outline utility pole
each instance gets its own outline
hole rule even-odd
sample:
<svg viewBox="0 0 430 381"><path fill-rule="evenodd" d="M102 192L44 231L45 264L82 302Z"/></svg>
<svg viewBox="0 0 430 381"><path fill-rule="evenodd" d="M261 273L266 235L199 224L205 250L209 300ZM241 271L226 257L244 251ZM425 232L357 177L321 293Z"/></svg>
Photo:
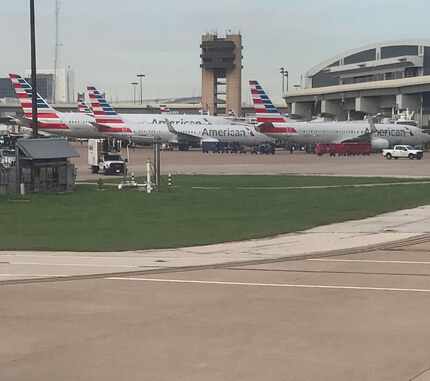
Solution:
<svg viewBox="0 0 430 381"><path fill-rule="evenodd" d="M60 5L60 0L56 0L55 9L55 46L54 67L54 78L53 93L52 91L53 97L52 101L55 105L56 102L56 98L57 74L58 69L59 51L60 44L59 41L59 27Z"/></svg>
<svg viewBox="0 0 430 381"><path fill-rule="evenodd" d="M133 87L133 104L137 103L136 102L136 86L140 83L136 82L132 82L130 83Z"/></svg>
<svg viewBox="0 0 430 381"><path fill-rule="evenodd" d="M140 83L140 103L142 106L143 102L143 78L147 77L146 76L145 74L137 74L138 79L139 77Z"/></svg>
<svg viewBox="0 0 430 381"><path fill-rule="evenodd" d="M33 92L32 93L32 125L33 137L38 137L38 119L37 96L37 82L36 75L37 71L36 58L36 49L35 26L35 11L34 0L30 0L30 24L31 46L31 79Z"/></svg>
<svg viewBox="0 0 430 381"><path fill-rule="evenodd" d="M159 137L155 137L153 141L154 162L155 181L156 191L158 192L160 191L161 179L161 169L160 150L161 142Z"/></svg>

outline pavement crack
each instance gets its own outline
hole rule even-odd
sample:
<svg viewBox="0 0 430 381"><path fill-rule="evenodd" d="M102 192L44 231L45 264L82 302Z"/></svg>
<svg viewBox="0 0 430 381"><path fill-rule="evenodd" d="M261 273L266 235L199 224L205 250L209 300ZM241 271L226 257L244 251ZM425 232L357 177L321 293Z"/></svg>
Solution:
<svg viewBox="0 0 430 381"><path fill-rule="evenodd" d="M411 378L410 377L409 381L413 381L418 379L420 377L424 375L425 373L430 372L430 367L428 368L427 368L421 371L417 374Z"/></svg>

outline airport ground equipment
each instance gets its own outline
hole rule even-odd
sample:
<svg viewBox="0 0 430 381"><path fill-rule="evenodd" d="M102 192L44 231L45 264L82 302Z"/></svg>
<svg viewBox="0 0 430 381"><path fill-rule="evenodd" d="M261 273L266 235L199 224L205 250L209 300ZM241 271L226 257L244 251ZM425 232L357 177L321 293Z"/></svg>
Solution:
<svg viewBox="0 0 430 381"><path fill-rule="evenodd" d="M133 172L130 177L126 177L120 182L118 186L118 190L134 189L147 191L145 192L149 194L154 190L154 183L152 179L153 175L153 168L152 163L148 160L146 164L146 169L147 173L146 178L146 183L138 183Z"/></svg>
<svg viewBox="0 0 430 381"><path fill-rule="evenodd" d="M16 151L13 149L0 149L0 164L4 166L2 167L9 168L13 167L16 163Z"/></svg>
<svg viewBox="0 0 430 381"><path fill-rule="evenodd" d="M397 145L392 149L385 149L381 152L386 159L391 160L392 158L396 159L401 158L407 158L412 160L414 159L421 160L423 156L423 150L417 149L411 146L407 145Z"/></svg>
<svg viewBox="0 0 430 381"><path fill-rule="evenodd" d="M345 156L366 155L370 155L373 146L369 143L340 143L338 144L315 144L315 152L318 156L322 156L324 154L328 154L331 156Z"/></svg>
<svg viewBox="0 0 430 381"><path fill-rule="evenodd" d="M126 174L127 169L127 165L126 160L123 159L119 153L115 152L111 152L106 144L106 141L101 139L88 139L88 164L93 174L94 173L99 173L107 175L122 175Z"/></svg>
<svg viewBox="0 0 430 381"><path fill-rule="evenodd" d="M141 188L146 187L146 184L139 184L136 180L134 174L135 173L131 173L131 176L127 178L128 177L124 177L124 179L120 182L118 186L118 190L123 190L131 188Z"/></svg>

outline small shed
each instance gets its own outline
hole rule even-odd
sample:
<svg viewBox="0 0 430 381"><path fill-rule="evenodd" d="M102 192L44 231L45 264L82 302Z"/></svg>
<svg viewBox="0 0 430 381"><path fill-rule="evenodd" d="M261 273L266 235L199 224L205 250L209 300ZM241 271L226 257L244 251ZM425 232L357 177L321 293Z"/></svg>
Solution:
<svg viewBox="0 0 430 381"><path fill-rule="evenodd" d="M20 184L24 184L25 192L64 192L73 190L75 184L76 174L75 166L68 159L79 156L78 152L63 138L27 138L25 139L19 139L16 144L17 160L15 169L18 180L16 184L17 192L20 188Z"/></svg>

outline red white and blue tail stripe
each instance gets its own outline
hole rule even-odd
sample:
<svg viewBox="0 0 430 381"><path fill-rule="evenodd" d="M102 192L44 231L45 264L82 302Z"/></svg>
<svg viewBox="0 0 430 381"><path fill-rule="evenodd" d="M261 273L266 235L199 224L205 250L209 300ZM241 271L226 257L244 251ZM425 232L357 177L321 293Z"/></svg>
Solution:
<svg viewBox="0 0 430 381"><path fill-rule="evenodd" d="M81 113L88 115L93 116L93 113L89 106L84 103L83 101L79 101L78 104L78 111Z"/></svg>
<svg viewBox="0 0 430 381"><path fill-rule="evenodd" d="M268 96L258 82L259 81L251 80L249 82L252 98L255 110L258 123L283 123L287 121L287 120L279 111L274 105Z"/></svg>
<svg viewBox="0 0 430 381"><path fill-rule="evenodd" d="M130 134L131 130L127 128L122 118L112 107L106 100L104 95L98 90L94 87L88 85L87 89L96 124L97 124L101 132L116 134Z"/></svg>
<svg viewBox="0 0 430 381"><path fill-rule="evenodd" d="M37 103L39 128L46 130L67 130L68 126L63 122L59 113L53 108L37 93ZM17 97L23 110L26 119L31 120L33 115L32 112L32 98L33 90L30 84L22 77L16 74L8 74L14 88Z"/></svg>
<svg viewBox="0 0 430 381"><path fill-rule="evenodd" d="M271 134L288 134L297 132L295 128L286 126L288 119L280 113L278 109L274 105L266 93L258 82L254 80L250 80L249 83L253 102L256 114L257 123L261 125L258 127L260 132L270 135Z"/></svg>

